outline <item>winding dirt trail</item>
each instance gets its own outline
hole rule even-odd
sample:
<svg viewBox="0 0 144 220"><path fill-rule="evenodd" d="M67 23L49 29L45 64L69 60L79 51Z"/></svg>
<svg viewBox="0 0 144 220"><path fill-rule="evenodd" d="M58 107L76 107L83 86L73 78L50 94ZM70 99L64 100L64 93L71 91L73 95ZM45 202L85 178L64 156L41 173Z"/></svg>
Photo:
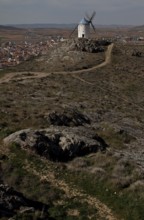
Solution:
<svg viewBox="0 0 144 220"><path fill-rule="evenodd" d="M105 61L100 64L90 68L86 69L79 70L68 72L63 71L61 72L46 73L46 72L15 72L9 73L5 75L1 78L0 79L0 84L5 83L7 83L11 81L27 80L30 79L43 78L48 76L52 74L65 75L71 74L72 75L78 74L86 72L95 70L99 68L101 68L107 65L111 62L111 55L114 44L112 43L113 44L109 45L107 50L105 54ZM81 78L77 77L79 80L83 80Z"/></svg>
<svg viewBox="0 0 144 220"><path fill-rule="evenodd" d="M39 181L45 181L52 184L52 186L53 186L62 190L63 190L67 197L71 199L76 197L80 201L83 203L84 202L85 202L89 205L96 208L100 217L101 218L107 220L117 220L117 219L113 214L111 210L106 205L101 202L96 198L85 193L84 192L70 186L65 182L56 178L54 172L52 172L47 169L45 171L41 172L37 171L34 167L30 167L29 163L25 168L28 172L31 172L35 175L41 180Z"/></svg>

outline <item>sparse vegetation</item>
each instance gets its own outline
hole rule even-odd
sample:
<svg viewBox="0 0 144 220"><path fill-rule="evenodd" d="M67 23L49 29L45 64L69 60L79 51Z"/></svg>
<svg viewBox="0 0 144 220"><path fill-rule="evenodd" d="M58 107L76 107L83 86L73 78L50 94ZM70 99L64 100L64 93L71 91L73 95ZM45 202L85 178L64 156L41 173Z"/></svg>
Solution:
<svg viewBox="0 0 144 220"><path fill-rule="evenodd" d="M144 199L143 187L144 185L144 166L143 157L144 153L143 146L144 141L143 136L144 129L143 125L144 121L143 72L143 57L139 58L131 55L136 46L115 44L113 50L111 64L98 69L89 71L89 67L102 62L104 58L104 54L82 56L77 65L70 63L66 56L64 61L59 61L59 56L51 66L50 62L46 67L43 62L40 63L35 60L29 61L12 69L6 70L0 73L1 80L5 77L9 77L12 71L17 72L8 80L0 83L0 143L1 147L0 152L0 181L7 184L31 199L42 202L48 205L49 218L58 220L63 219L71 220L72 219L106 219L108 215L112 216L111 219L115 219L134 220L140 220L144 219L143 209ZM52 123L55 126L60 125L62 130L70 128L78 133L81 132L86 138L90 130L92 138L102 138L108 146L105 150L82 157L78 157L73 160L66 163L51 162L35 154L34 151L27 150L22 146L17 145L7 146L3 145L3 138L16 131L27 128L37 129L50 127ZM88 123L80 124L79 120L75 122L68 114L69 123L53 123L48 120L49 116L53 112L58 112L57 116L61 119L65 116L65 112L70 109L76 110L82 114L88 116ZM43 219L40 212L33 213L17 213L14 219ZM86 71L75 74L63 73L55 73L58 71L71 70L84 69ZM99 207L96 198L102 202L102 209L104 204L112 210L113 216L108 208L104 213ZM70 55L76 60L80 54L75 53ZM80 125L76 131L76 124ZM144 50L142 45L140 51ZM36 74L31 71L40 72ZM51 74L44 74L43 71L46 72Z"/></svg>

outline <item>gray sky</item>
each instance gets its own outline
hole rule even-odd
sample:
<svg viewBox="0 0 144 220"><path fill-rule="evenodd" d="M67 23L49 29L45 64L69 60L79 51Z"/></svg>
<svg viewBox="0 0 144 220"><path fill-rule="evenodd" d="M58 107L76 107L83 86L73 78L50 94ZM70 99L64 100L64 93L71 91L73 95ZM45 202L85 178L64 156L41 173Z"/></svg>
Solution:
<svg viewBox="0 0 144 220"><path fill-rule="evenodd" d="M0 24L10 24L33 23L75 23L79 22L84 15L86 11L90 14L95 10L97 14L94 20L94 24L119 24L144 25L144 0L0 0Z"/></svg>

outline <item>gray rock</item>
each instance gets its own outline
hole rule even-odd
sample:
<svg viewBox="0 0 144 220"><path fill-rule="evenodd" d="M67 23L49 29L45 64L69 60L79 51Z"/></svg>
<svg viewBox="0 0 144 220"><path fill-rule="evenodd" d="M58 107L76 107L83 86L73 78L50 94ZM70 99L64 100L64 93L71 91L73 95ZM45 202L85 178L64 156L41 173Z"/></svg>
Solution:
<svg viewBox="0 0 144 220"><path fill-rule="evenodd" d="M76 157L82 156L99 151L105 151L108 146L102 138L101 138L97 135L93 135L89 133L90 132L85 133L85 137L83 132L87 132L83 129L79 129L62 127L53 127L51 126L50 128L38 130L34 130L28 129L17 132L11 135L4 139L4 143L7 145L13 143L19 144L22 148L29 149L42 156L48 159L55 161L61 161L66 162Z"/></svg>

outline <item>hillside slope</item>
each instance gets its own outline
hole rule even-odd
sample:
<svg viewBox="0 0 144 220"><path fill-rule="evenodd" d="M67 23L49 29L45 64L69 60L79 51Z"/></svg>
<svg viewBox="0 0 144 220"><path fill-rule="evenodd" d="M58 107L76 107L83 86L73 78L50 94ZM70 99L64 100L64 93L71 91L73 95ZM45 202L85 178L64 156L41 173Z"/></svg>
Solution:
<svg viewBox="0 0 144 220"><path fill-rule="evenodd" d="M2 185L6 184L10 187L14 187L15 191L23 193L24 198L43 204L48 209L43 211L35 208L33 203L33 209L15 208L13 213L17 218L34 219L98 219L144 219L143 208L144 196L143 192L144 180L144 165L143 158L144 150L143 127L144 101L143 93L144 95L143 82L144 78L143 57L132 56L134 50L144 52L144 46L114 45L110 54L107 52L106 61L98 67L71 72L55 72L55 66L52 72L41 72L35 73L30 71L24 72L12 73L5 75L1 78L0 91L0 103L1 107L0 112L1 162L1 172L0 177ZM58 160L61 153L60 146L67 155L71 155L68 161Z"/></svg>

